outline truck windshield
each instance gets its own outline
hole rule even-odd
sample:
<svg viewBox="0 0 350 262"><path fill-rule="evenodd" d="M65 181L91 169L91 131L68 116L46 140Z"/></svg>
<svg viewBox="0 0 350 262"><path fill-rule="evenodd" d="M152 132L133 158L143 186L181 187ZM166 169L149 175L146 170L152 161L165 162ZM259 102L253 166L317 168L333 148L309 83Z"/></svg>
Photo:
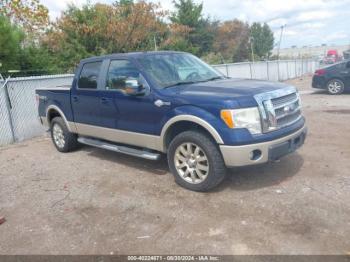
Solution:
<svg viewBox="0 0 350 262"><path fill-rule="evenodd" d="M137 59L141 64L148 75L154 79L160 87L164 88L182 84L202 82L225 78L222 74L217 71L196 57L186 53L170 53L168 54L149 54Z"/></svg>

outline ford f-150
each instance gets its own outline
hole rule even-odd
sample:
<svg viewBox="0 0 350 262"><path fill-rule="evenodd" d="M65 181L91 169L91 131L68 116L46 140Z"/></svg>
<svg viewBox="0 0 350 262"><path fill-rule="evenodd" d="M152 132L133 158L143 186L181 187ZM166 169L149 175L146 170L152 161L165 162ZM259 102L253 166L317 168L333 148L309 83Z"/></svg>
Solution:
<svg viewBox="0 0 350 262"><path fill-rule="evenodd" d="M167 154L168 165L178 184L188 189L198 191L206 191L216 186L224 179L227 167L254 165L276 160L300 147L304 142L307 131L304 118L301 113L300 97L295 87L283 83L243 79L234 79L226 77L196 57L188 53L168 51L140 52L93 57L82 60L78 66L71 86L64 88L38 88L36 92L40 122L49 127L53 143L59 152L68 152L74 150L81 143L152 160L158 160L162 154Z"/></svg>

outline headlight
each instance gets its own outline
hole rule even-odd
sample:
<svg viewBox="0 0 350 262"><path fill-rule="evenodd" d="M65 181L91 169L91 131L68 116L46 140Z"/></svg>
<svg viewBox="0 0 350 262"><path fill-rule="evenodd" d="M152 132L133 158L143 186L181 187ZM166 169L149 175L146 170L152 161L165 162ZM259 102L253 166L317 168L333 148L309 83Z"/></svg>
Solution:
<svg viewBox="0 0 350 262"><path fill-rule="evenodd" d="M259 111L257 107L256 107L251 108L236 109L230 110L221 110L221 117L228 127L233 128L245 128L249 130L251 134L261 134L262 130L261 129L261 124L260 115Z"/></svg>

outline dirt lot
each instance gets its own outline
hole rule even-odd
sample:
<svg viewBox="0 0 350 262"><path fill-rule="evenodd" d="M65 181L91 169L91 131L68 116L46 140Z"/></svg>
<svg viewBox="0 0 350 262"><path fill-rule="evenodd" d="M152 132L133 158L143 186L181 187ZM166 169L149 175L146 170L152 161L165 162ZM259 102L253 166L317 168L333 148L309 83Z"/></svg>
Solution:
<svg viewBox="0 0 350 262"><path fill-rule="evenodd" d="M0 148L0 216L5 216L7 221L0 226L0 254L175 254L336 254L344 254L350 251L350 95L330 96L322 92L316 92L310 88L310 77L289 81L301 90L304 113L307 119L309 134L305 146L295 153L286 157L279 162L260 166L235 169L230 170L228 179L212 193L197 193L185 190L175 184L164 160L157 162L152 162L86 146L74 153L64 154L58 153L47 136L6 147Z"/></svg>

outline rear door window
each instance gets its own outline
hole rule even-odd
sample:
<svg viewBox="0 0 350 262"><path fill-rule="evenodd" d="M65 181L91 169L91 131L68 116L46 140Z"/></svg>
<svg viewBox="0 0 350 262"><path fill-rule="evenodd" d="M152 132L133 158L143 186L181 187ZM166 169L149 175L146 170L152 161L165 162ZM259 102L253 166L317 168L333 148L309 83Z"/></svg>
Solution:
<svg viewBox="0 0 350 262"><path fill-rule="evenodd" d="M84 64L78 80L78 88L81 89L97 89L98 85L98 80L101 68L102 62L103 61L99 61L97 62L93 62Z"/></svg>

